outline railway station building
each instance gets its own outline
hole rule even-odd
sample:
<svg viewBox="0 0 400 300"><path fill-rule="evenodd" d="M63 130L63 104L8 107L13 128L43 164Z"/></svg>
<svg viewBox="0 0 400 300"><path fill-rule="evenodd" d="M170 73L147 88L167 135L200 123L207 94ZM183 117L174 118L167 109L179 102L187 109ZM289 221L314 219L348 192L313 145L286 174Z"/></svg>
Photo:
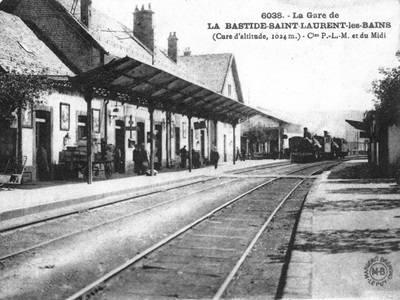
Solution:
<svg viewBox="0 0 400 300"><path fill-rule="evenodd" d="M166 51L154 44L153 13L150 7L135 8L132 29L93 8L90 0L53 0L21 1L3 0L0 4L0 21L2 25L0 48L8 50L0 54L0 68L3 72L27 70L37 72L44 69L52 82L52 89L45 96L45 103L24 113L23 140L22 153L27 157L26 180L40 180L42 176L38 171L37 149L41 146L45 148L49 165L55 175L71 149L86 150L87 158L103 150L104 143L112 153L119 148L119 172L133 172L132 152L136 145L143 145L150 154L153 165L159 168L176 166L180 162L179 151L184 145L191 155L195 153L203 162L207 162L211 150L216 146L223 161L234 161L234 148L240 146L240 123L260 112L244 104L236 62L233 54L192 55L187 48L182 56L178 51L178 34L172 31L166 39ZM14 119L10 124L4 124L0 135L4 146L0 148L0 155L4 160L17 151L12 143L17 133Z"/></svg>
<svg viewBox="0 0 400 300"><path fill-rule="evenodd" d="M379 168L383 174L395 177L399 180L400 170L400 123L398 120L393 124L388 124L387 120L378 117L376 111L372 110L365 113L363 122L359 122L358 129L363 130L369 138L369 145L368 158L369 162Z"/></svg>
<svg viewBox="0 0 400 300"><path fill-rule="evenodd" d="M277 117L277 113L271 113L270 111L260 107L254 108L259 111L259 114L248 119L241 124L241 145L246 151L248 157L253 159L272 158L282 158L285 152L285 149L289 148L288 142L288 138L302 133L302 126L293 122L287 120L286 117Z"/></svg>

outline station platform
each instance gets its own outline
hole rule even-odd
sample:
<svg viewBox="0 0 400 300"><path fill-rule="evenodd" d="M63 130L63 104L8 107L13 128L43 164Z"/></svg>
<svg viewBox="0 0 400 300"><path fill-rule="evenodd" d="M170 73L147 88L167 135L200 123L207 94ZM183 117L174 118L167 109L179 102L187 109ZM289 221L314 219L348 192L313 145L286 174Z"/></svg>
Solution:
<svg viewBox="0 0 400 300"><path fill-rule="evenodd" d="M227 172L265 165L289 163L289 160L274 160L256 160L236 161L234 166L232 161L228 162L221 162L215 170L214 166L210 166L194 169L190 172L186 169L166 169L160 172L155 176L139 176L132 174L115 174L115 178L99 180L95 179L90 185L83 181L77 182L41 182L24 185L10 191L6 189L0 190L0 230L43 219L77 210L85 210L92 206L94 200L98 204L108 203L120 199L148 193L157 189L162 189L163 186L180 185L196 180L206 176L221 176Z"/></svg>
<svg viewBox="0 0 400 300"><path fill-rule="evenodd" d="M287 271L286 282L282 298L287 299L400 299L400 188L393 179L368 179L348 180L328 179L330 172L324 172L314 183L306 199L297 228L291 257ZM361 161L350 161L343 164L354 164Z"/></svg>

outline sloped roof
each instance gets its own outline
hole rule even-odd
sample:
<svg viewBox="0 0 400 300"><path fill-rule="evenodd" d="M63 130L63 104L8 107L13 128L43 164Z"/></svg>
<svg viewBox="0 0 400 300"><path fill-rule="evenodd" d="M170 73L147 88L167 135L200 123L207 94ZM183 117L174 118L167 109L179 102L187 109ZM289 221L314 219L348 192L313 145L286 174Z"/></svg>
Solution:
<svg viewBox="0 0 400 300"><path fill-rule="evenodd" d="M40 40L37 37L31 30L19 17L0 11L0 67L5 70L12 69L19 71L27 70L38 73L45 69L45 73L49 75L73 75L70 69L66 67L62 61Z"/></svg>
<svg viewBox="0 0 400 300"><path fill-rule="evenodd" d="M213 119L225 122L233 123L240 122L261 113L260 112L242 103L226 97L207 88L151 65L143 63L133 58L125 57L114 61L81 74L71 79L73 84L84 88L88 87L101 88L110 91L110 97L115 97L119 92L130 96L124 101L136 105L151 106L157 109L166 110L170 110L171 112L209 119Z"/></svg>
<svg viewBox="0 0 400 300"><path fill-rule="evenodd" d="M197 55L186 57L181 55L178 59L178 63L173 62L162 49L156 45L153 52L151 51L135 37L133 35L133 28L130 28L117 20L98 10L92 4L91 13L91 21L89 31L92 35L110 55L106 60L106 64L114 58L122 58L126 56L133 57L137 60L147 64L151 64L163 70L179 77L192 81L192 82L206 87L216 92L221 93L224 86L225 80L230 66L232 66L236 85L238 92L239 101L243 103L243 99L235 61L232 54L228 53L224 54L217 54ZM56 0L61 4L70 12L73 0ZM80 21L80 10L78 6L73 15L79 23Z"/></svg>
<svg viewBox="0 0 400 300"><path fill-rule="evenodd" d="M178 56L178 64L183 64L192 70L199 78L199 80L203 80L206 86L215 91L220 93L222 92L229 66L232 54L228 53L221 54L192 55L184 56Z"/></svg>
<svg viewBox="0 0 400 300"><path fill-rule="evenodd" d="M298 125L293 122L289 121L286 116L282 116L280 113L271 111L271 110L260 107L255 108L258 110L265 116L276 120L282 122L289 124Z"/></svg>
<svg viewBox="0 0 400 300"><path fill-rule="evenodd" d="M364 123L360 121L352 120L346 120L348 119L344 120L353 127L358 130L365 131L366 131L367 128L366 127Z"/></svg>
<svg viewBox="0 0 400 300"><path fill-rule="evenodd" d="M92 5L91 12L91 18L90 27L86 29L92 36L110 55L109 60L116 57L125 57L126 55L137 58L144 62L148 63L152 62L152 52L136 38L133 35L133 29L128 27L106 14L98 10ZM70 11L78 23L81 23L79 4L74 12L71 11L73 0L57 0L66 10Z"/></svg>
<svg viewBox="0 0 400 300"><path fill-rule="evenodd" d="M122 58L126 56L133 57L138 61L153 65L172 74L189 80L202 85L206 85L202 78L193 73L193 69L181 64L177 64L168 57L161 48L156 45L153 52L148 49L144 44L133 35L133 28L130 28L117 20L98 10L92 4L91 13L91 19L90 28L87 29L94 39L103 46L109 54L105 61L106 63L115 58ZM71 11L73 0L57 0L66 10ZM80 11L79 5L73 15L78 23L80 21Z"/></svg>
<svg viewBox="0 0 400 300"><path fill-rule="evenodd" d="M63 19L67 21L72 28L79 31L80 34L101 51L106 52L103 47L99 44L97 40L93 38L92 34L88 32L87 28L80 22L74 22L74 19L69 10L66 6L62 5L59 0L49 0L53 6L63 17ZM13 0L2 0L0 3L0 9L10 13L14 13L17 8L18 10L18 5L21 0L17 1ZM72 0L71 1L72 6Z"/></svg>

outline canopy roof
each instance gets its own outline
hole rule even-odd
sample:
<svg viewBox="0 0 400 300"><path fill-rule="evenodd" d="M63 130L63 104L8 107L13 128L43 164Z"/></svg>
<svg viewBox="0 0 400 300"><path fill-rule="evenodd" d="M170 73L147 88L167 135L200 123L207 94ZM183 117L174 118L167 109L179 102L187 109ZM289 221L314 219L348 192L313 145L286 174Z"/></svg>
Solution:
<svg viewBox="0 0 400 300"><path fill-rule="evenodd" d="M350 120L346 120L348 119L344 120L353 127L358 130L365 131L366 131L366 127L364 123L360 121Z"/></svg>
<svg viewBox="0 0 400 300"><path fill-rule="evenodd" d="M244 104L226 97L203 86L193 83L178 76L153 66L128 57L118 59L114 60L109 63L71 78L72 83L84 89L91 88L89 87L104 89L112 93L111 95L125 94L129 96L124 98L125 103L128 103L147 107L151 106L157 109L164 110L168 110L172 112L199 118L218 120L223 122L232 123L240 122L262 113Z"/></svg>

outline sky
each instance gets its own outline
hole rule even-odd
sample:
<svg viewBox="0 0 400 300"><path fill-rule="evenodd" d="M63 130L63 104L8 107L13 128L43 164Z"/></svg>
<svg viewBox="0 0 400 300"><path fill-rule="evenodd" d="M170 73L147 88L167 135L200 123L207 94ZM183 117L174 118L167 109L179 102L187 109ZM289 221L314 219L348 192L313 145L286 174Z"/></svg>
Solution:
<svg viewBox="0 0 400 300"><path fill-rule="evenodd" d="M359 110L364 111L373 107L371 88L371 82L379 77L378 68L383 67L394 67L398 65L395 54L399 48L400 34L400 0L333 0L329 1L307 0L300 1L278 0L220 0L216 1L204 0L150 0L139 2L131 0L93 0L93 6L119 20L129 27L133 26L133 12L136 5L140 8L149 4L154 12L155 40L158 47L167 48L167 38L170 32L176 32L178 39L178 47L181 54L186 47L190 47L193 55L212 53L234 53L246 104L273 110L299 111L322 110ZM346 26L349 22L357 24L376 22L390 22L390 28L323 29L245 29L229 30L225 29L225 23L249 23L280 23L284 22L309 23L345 22ZM224 35L247 34L265 34L269 40L241 39L228 39L212 40L215 33ZM332 34L338 35L347 31L349 39L321 39L321 33ZM385 33L385 38L371 38L371 32ZM286 35L286 40L271 40L274 34ZM352 34L368 33L369 38L352 38ZM300 34L300 40L288 39L288 34L293 34L297 38ZM272 13L283 13L280 19L274 19ZM217 22L221 29L209 29L208 22L214 27ZM320 37L306 38L309 33L317 33ZM293 18L294 13L303 15L303 19ZM328 17L332 12L339 16L335 18ZM314 14L307 18L308 11Z"/></svg>

